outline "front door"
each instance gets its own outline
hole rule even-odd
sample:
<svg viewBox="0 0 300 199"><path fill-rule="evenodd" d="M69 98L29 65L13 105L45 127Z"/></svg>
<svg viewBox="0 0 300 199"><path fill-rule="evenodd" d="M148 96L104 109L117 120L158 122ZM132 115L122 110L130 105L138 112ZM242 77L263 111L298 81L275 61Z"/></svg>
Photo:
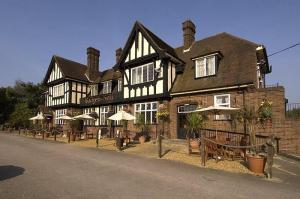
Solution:
<svg viewBox="0 0 300 199"><path fill-rule="evenodd" d="M187 119L188 112L195 110L196 110L197 106L196 104L186 104L178 106L177 117L177 138L180 139L186 139L186 134L187 130L186 128L188 124Z"/></svg>

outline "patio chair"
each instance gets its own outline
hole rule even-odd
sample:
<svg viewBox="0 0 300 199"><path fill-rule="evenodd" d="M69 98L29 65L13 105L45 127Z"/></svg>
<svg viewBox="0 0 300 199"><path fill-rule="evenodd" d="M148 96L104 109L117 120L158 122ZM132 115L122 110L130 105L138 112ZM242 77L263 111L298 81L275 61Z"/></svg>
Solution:
<svg viewBox="0 0 300 199"><path fill-rule="evenodd" d="M223 149L218 146L217 144L210 142L206 142L205 147L205 151L206 151L205 155L205 159L208 160L208 157L216 158L215 159L217 163L219 160L224 158L224 153Z"/></svg>

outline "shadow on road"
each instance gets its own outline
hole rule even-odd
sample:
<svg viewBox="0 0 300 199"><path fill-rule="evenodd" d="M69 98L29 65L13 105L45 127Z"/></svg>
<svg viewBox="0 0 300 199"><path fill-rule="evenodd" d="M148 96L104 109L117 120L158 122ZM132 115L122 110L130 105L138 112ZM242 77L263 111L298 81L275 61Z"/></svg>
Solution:
<svg viewBox="0 0 300 199"><path fill-rule="evenodd" d="M25 169L21 167L10 165L2 165L4 166L0 166L0 181L1 181L11 178L21 175L24 173Z"/></svg>

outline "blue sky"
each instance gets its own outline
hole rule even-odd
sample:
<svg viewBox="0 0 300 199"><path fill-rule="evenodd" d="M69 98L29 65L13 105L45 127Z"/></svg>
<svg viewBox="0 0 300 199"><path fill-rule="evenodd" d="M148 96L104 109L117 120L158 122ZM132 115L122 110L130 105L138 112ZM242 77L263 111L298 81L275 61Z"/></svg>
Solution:
<svg viewBox="0 0 300 199"><path fill-rule="evenodd" d="M92 46L101 50L100 71L115 64L115 49L124 46L134 22L138 20L172 46L177 47L182 45L182 36L181 23L187 19L191 19L197 26L196 40L222 32L227 32L261 44L265 45L269 54L294 44L300 42L300 0L271 1L252 0L246 1L213 1L187 0L177 1L165 0L149 1L137 0L117 1L113 0L101 1L91 0L81 1L53 0L49 1L31 0L0 0L0 86L13 85L15 80L19 79L25 81L40 82L45 74L52 55L56 54L86 64L86 48ZM281 83L286 89L286 96L290 102L300 102L300 77L300 45L294 48L269 58L269 62L273 67L273 72L267 76L267 84Z"/></svg>

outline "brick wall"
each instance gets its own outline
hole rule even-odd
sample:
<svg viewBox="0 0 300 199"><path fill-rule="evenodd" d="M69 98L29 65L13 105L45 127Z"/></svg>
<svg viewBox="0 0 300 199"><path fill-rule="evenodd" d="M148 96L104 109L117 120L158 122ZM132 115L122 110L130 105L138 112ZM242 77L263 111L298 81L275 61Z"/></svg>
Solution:
<svg viewBox="0 0 300 199"><path fill-rule="evenodd" d="M273 113L272 118L272 123L263 127L258 126L255 131L259 134L264 135L269 135L274 134L275 136L280 138L280 148L281 152L284 152L300 154L300 120L290 120L285 117L285 95L283 87L278 87L274 88L270 88L260 89L250 88L244 91L239 90L235 90L224 92L218 92L185 96L175 97L170 101L169 109L170 113L170 138L177 138L177 107L186 104L197 104L204 108L214 104L214 95L225 94L230 94L231 107L243 107L243 104L253 106L257 109L264 98L273 102L272 109ZM210 115L209 119L206 123L205 128L217 129L240 132L244 132L244 128L242 124L236 123L236 125L229 121L219 121L213 120L214 116Z"/></svg>

